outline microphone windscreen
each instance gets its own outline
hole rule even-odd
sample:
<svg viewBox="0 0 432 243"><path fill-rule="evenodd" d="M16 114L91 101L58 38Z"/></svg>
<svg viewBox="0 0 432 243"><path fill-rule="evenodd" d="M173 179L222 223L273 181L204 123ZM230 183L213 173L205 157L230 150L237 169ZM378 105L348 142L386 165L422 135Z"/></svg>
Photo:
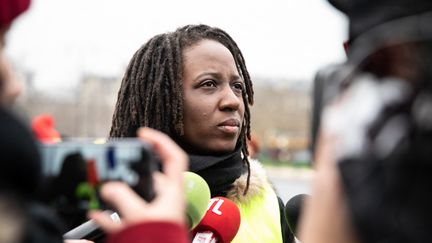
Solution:
<svg viewBox="0 0 432 243"><path fill-rule="evenodd" d="M299 194L289 199L285 206L285 216L288 223L290 229L293 234L296 235L297 226L301 213L302 207L306 198L310 196L306 194Z"/></svg>
<svg viewBox="0 0 432 243"><path fill-rule="evenodd" d="M184 183L186 198L186 214L188 222L189 229L194 228L201 220L206 212L208 206L210 201L210 190L208 185L204 179L200 176L192 172L184 172Z"/></svg>
<svg viewBox="0 0 432 243"><path fill-rule="evenodd" d="M224 243L228 243L232 241L236 235L239 229L241 221L240 215L240 211L236 204L230 200L226 198L222 197L215 197L210 200L210 203L207 211L203 218L199 224L194 230L194 233L209 231L216 235L218 242Z"/></svg>

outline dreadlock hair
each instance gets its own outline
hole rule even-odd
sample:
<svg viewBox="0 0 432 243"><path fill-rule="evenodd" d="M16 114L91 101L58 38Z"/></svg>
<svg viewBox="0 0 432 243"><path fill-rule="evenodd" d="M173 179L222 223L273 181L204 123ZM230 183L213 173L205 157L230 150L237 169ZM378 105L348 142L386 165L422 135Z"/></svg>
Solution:
<svg viewBox="0 0 432 243"><path fill-rule="evenodd" d="M253 86L242 54L235 41L223 30L205 25L187 25L179 28L175 31L157 35L152 38L137 50L130 62L124 75L118 95L118 99L113 116L110 134L110 138L123 137L135 137L137 128L144 126L154 128L167 134L172 138L183 135L183 90L182 79L183 51L202 40L208 39L217 41L226 47L233 55L238 71L244 82L245 88L242 94L245 110L241 133L237 142L242 144L243 161L247 166L248 172L246 189L244 193L246 194L249 186L250 176L250 164L248 158L249 153L246 140L250 138L250 114L249 105L253 105Z"/></svg>

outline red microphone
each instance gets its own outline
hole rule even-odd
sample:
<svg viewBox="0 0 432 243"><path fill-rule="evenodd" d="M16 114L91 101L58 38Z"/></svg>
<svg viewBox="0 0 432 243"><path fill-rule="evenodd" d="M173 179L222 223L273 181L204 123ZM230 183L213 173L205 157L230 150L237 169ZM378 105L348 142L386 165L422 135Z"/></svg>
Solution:
<svg viewBox="0 0 432 243"><path fill-rule="evenodd" d="M211 199L206 213L203 218L198 225L194 228L193 233L194 237L192 243L228 243L232 241L236 235L239 229L241 220L240 217L240 213L239 209L234 202L226 198L222 197L216 197Z"/></svg>

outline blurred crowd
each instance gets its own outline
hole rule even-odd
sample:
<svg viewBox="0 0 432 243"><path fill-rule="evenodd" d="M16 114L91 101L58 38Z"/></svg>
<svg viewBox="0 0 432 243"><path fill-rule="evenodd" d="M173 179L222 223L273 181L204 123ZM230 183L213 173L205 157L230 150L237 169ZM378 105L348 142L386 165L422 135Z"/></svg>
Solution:
<svg viewBox="0 0 432 243"><path fill-rule="evenodd" d="M432 2L425 0L329 0L330 4L347 16L349 21L348 40L344 45L347 55L346 62L322 69L315 76L311 125L311 153L315 172L311 195L305 199L285 204L275 190L259 162L260 142L252 133L250 107L254 102L253 84L242 53L233 38L224 30L202 24L181 26L174 31L159 34L144 43L132 57L123 78L114 111L109 139L136 138L148 143L160 163L160 169L153 172L151 182L139 180L133 189L123 182L109 182L99 185L97 196L120 216L114 221L112 211L90 210L80 211L76 221L65 221L65 214L71 214L65 206L60 213L41 198L45 180L39 147L40 143L60 143L61 137L49 116L37 117L30 128L11 111L11 105L22 89L4 53L6 35L16 19L30 7L30 0L0 0L0 242L112 242L296 242L428 242L432 199L427 192L431 188L432 102ZM64 188L71 187L65 200L73 201L78 183L90 180L88 162L77 153L69 158L72 164L64 167L60 173L67 176L54 180L53 193L62 194ZM75 229L85 228L90 224L103 232L103 238L65 237ZM204 181L198 192L190 192L190 187L198 187L185 176L184 171L192 172ZM151 183L152 198L146 200L138 194L147 183ZM66 175L72 170L87 170L84 177ZM91 190L87 186L80 191Z"/></svg>

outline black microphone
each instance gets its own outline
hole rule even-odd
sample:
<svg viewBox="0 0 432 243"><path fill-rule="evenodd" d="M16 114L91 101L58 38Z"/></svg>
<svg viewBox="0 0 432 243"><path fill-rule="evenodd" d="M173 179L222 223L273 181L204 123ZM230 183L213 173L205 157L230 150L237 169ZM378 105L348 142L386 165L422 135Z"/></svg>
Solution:
<svg viewBox="0 0 432 243"><path fill-rule="evenodd" d="M296 232L299 219L301 216L302 207L304 203L305 199L306 199L310 196L306 194L299 194L289 199L285 206L285 216L288 223L288 225L293 235L297 237Z"/></svg>
<svg viewBox="0 0 432 243"><path fill-rule="evenodd" d="M89 220L84 223L80 225L65 233L63 236L64 239L84 239L94 241L101 239L105 237L105 233L93 220ZM111 219L115 222L119 222L120 218L118 214L114 212L110 211L106 211L111 214L110 215Z"/></svg>

